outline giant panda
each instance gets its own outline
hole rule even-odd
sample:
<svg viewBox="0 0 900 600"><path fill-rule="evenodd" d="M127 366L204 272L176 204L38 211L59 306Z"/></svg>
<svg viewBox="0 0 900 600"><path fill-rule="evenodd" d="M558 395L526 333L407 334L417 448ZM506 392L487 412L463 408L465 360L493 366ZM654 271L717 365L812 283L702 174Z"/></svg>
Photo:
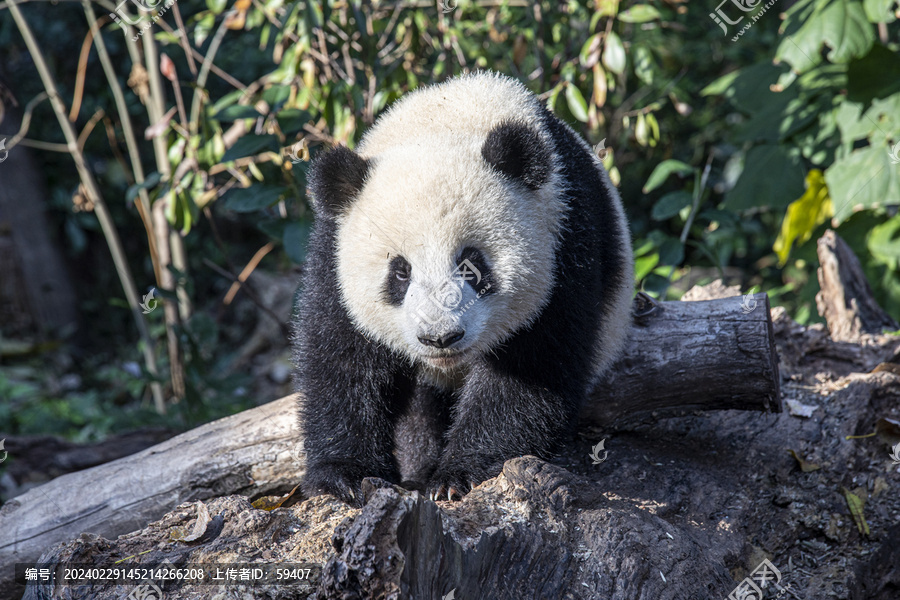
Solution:
<svg viewBox="0 0 900 600"><path fill-rule="evenodd" d="M294 350L301 425L307 459L302 491L308 496L326 493L358 505L362 478L375 477L425 491L435 500L457 500L479 483L498 474L505 460L527 453L549 459L571 431L592 384L619 353L629 327L633 280L630 234L618 195L593 150L516 79L481 71L413 92L400 99L365 133L355 151L341 146L318 155L309 167L308 188L315 214L294 324Z"/></svg>

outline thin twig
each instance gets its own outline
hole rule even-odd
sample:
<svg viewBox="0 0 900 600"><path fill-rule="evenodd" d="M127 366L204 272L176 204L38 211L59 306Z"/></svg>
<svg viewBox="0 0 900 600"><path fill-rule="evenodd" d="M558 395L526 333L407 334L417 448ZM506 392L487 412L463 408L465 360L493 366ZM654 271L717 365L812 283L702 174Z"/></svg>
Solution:
<svg viewBox="0 0 900 600"><path fill-rule="evenodd" d="M269 242L258 250L238 276L238 280L231 286L223 301L224 305L229 305L238 291L265 255L269 253L274 247L274 242Z"/></svg>
<svg viewBox="0 0 900 600"><path fill-rule="evenodd" d="M38 140L34 140L27 138L21 138L18 143L23 146L48 151L63 153L69 153L69 147L65 144L46 142Z"/></svg>
<svg viewBox="0 0 900 600"><path fill-rule="evenodd" d="M191 51L192 49L187 38L187 33L177 2L175 2L172 7L178 29L178 33L175 35L178 37L185 54L191 74L196 78L197 74L197 70L193 55Z"/></svg>
<svg viewBox="0 0 900 600"><path fill-rule="evenodd" d="M45 92L41 92L26 104L19 132L7 142L6 149L10 150L14 147L26 136L30 126L33 111L39 103L48 98L50 96Z"/></svg>
<svg viewBox="0 0 900 600"><path fill-rule="evenodd" d="M81 0L85 12L102 67L113 95L131 161L131 167L135 182L141 186L145 180L145 176L140 158L140 153L123 92L101 33L99 29L100 25L88 0ZM155 237L149 216L150 212L150 202L149 195L146 189L142 187L139 191L140 205L138 209L147 236L151 260L157 285L162 285L161 278L161 267L157 250Z"/></svg>
<svg viewBox="0 0 900 600"><path fill-rule="evenodd" d="M78 137L77 143L79 151L83 151L85 142L97 124L105 115L105 112L102 108L97 110L91 118L85 125Z"/></svg>
<svg viewBox="0 0 900 600"><path fill-rule="evenodd" d="M214 64L210 64L210 71L237 89L244 91L248 89L247 86ZM189 60L193 62L194 59L202 61L204 58L203 54L191 46L187 46L190 52L190 56ZM164 30L173 35L179 35L162 18L156 23L161 26Z"/></svg>

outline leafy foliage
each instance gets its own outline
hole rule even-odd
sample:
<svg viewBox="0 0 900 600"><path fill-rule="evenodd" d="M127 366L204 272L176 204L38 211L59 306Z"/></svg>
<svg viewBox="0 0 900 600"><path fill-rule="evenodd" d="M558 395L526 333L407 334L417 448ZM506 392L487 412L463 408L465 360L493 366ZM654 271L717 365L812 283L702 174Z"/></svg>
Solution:
<svg viewBox="0 0 900 600"><path fill-rule="evenodd" d="M118 23L107 23L102 34L126 90L129 118L153 139L140 141L140 159L147 176L140 184L121 152L123 120L95 58L87 59L83 84L77 82L77 50L88 27L75 6L22 5L53 62L68 104L79 93L85 102L77 121L83 126L92 112L102 108L109 136L88 135L84 143L141 281L153 281L153 266L147 258L147 237L137 206L144 193L152 206L164 202L166 218L183 236L187 258L179 291L197 301L219 288L204 264L226 265L271 241L283 250L266 259L273 269L302 261L312 219L305 193L307 158L332 144L354 145L382 111L408 91L471 70L489 68L519 78L596 148L625 200L634 236L637 285L652 294L675 297L692 284L718 276L768 291L774 304L784 303L799 321L814 319L815 240L830 224L859 254L880 302L900 319L900 166L892 160L900 151L900 62L896 0L800 0L780 15L758 3L750 11L710 18L710 7L680 0L623 2L609 0L458 2L247 0L182 0L153 23L134 46ZM93 278L81 301L97 319L97 340L122 339L124 310L108 311L107 297L117 295L115 284L90 252L99 234L94 215L74 210L71 199L78 187L70 166L46 156L58 224L77 260L94 261ZM227 358L201 311L179 329L178 338L185 355L188 405L202 412L232 382L216 378ZM16 31L0 20L0 42L8 50L7 79L22 82L19 93L28 98L41 91ZM146 81L139 69L149 47L164 55L165 117L151 123L146 112ZM32 137L58 142L52 118L44 105L35 112ZM186 36L179 36L174 11L182 11ZM165 327L151 320L157 340L166 338ZM160 290L169 301L176 302L176 290Z"/></svg>

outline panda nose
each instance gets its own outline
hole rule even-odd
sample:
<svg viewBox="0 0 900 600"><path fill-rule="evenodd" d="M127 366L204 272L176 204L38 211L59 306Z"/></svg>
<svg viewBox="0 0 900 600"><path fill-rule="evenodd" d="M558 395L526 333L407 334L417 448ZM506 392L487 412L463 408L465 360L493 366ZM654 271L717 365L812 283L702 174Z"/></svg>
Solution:
<svg viewBox="0 0 900 600"><path fill-rule="evenodd" d="M418 339L423 345L430 346L442 349L450 346L462 339L465 335L465 331L455 331L439 337L429 337L419 336Z"/></svg>

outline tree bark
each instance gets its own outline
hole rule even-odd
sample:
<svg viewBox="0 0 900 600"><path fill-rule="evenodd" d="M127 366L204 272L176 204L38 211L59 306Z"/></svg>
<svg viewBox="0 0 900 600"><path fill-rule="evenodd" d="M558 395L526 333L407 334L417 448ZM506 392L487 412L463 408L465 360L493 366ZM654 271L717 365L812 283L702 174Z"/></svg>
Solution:
<svg viewBox="0 0 900 600"><path fill-rule="evenodd" d="M33 562L52 545L89 532L108 538L139 529L183 502L236 494L254 497L290 490L304 474L304 459L295 425L295 396L291 396L205 425L133 455L83 471L64 475L7 502L0 511L0 591L6 577L12 577L14 563ZM766 294L694 302L656 302L640 294L635 303L635 321L625 354L599 384L582 414L582 424L606 427L644 418L680 414L690 411L728 409L780 412L778 366Z"/></svg>
<svg viewBox="0 0 900 600"><path fill-rule="evenodd" d="M819 314L825 319L832 339L836 341L857 342L864 333L878 334L885 330L897 330L900 326L876 302L858 259L844 240L831 230L827 230L817 243L817 252L820 264L817 274L821 290L816 296L816 303Z"/></svg>
<svg viewBox="0 0 900 600"><path fill-rule="evenodd" d="M582 422L591 425L622 426L639 421L655 420L661 416L679 416L698 410L717 410L730 409L781 412L780 381L768 295L759 294L693 302L656 302L640 295L635 300L635 319L623 355L597 384L591 400L582 410Z"/></svg>

